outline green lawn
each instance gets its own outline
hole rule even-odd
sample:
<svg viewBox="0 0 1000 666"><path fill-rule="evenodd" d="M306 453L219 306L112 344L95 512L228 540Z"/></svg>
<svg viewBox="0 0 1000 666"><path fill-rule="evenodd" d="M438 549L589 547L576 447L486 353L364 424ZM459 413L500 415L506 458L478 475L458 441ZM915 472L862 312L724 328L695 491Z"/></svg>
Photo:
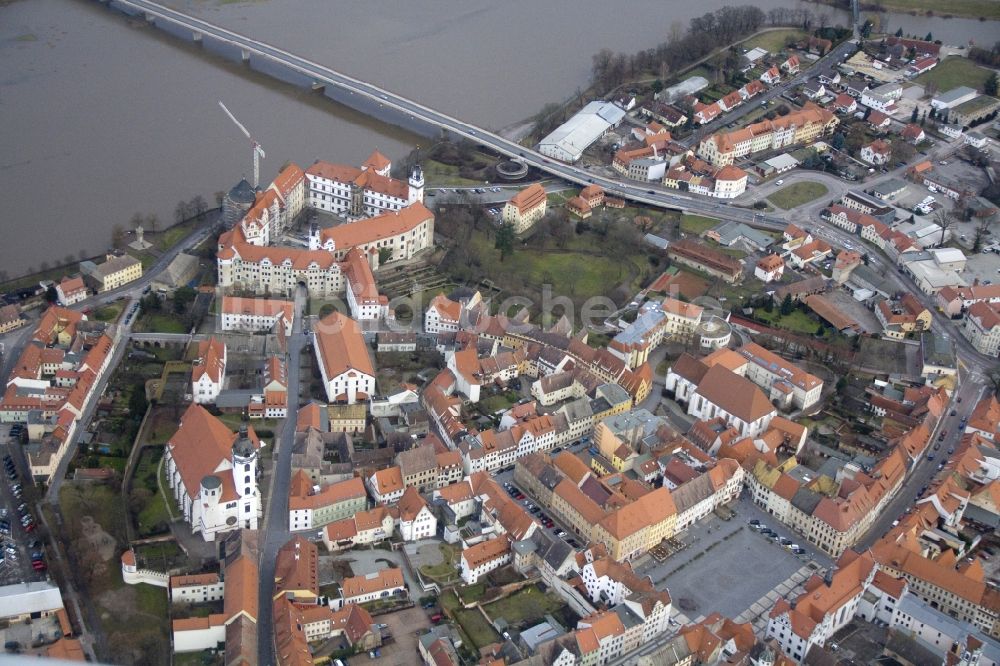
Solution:
<svg viewBox="0 0 1000 666"><path fill-rule="evenodd" d="M444 558L442 563L435 565L420 567L421 574L427 577L440 581L446 581L457 577L455 566L457 559L457 554L455 548L447 544L441 543L439 548Z"/></svg>
<svg viewBox="0 0 1000 666"><path fill-rule="evenodd" d="M474 645L476 652L480 648L495 642L499 640L499 636L493 628L477 608L466 610L459 610L454 613L457 620L460 625Z"/></svg>
<svg viewBox="0 0 1000 666"><path fill-rule="evenodd" d="M921 14L928 13L944 16L960 16L974 18L1000 19L1000 4L994 0L949 0L943 3L939 0L883 0L880 4L884 9L889 11L916 12Z"/></svg>
<svg viewBox="0 0 1000 666"><path fill-rule="evenodd" d="M174 333L179 333L183 334L188 332L179 318L171 314L159 313L149 313L138 320L141 324L142 331L151 332Z"/></svg>
<svg viewBox="0 0 1000 666"><path fill-rule="evenodd" d="M565 604L564 602L554 595L543 594L537 587L532 586L523 589L508 597L486 605L484 609L492 619L502 618L512 625L540 620L547 614L553 612Z"/></svg>
<svg viewBox="0 0 1000 666"><path fill-rule="evenodd" d="M599 243L588 233L585 239L578 235L564 248L553 248L547 251L536 250L530 242L524 246L518 242L513 253L501 263L499 251L494 248L493 242L480 234L475 234L470 244L473 256L477 256L481 264L483 277L488 277L498 284L505 284L515 275L526 285L539 288L543 285L550 284L553 294L574 297L586 297L605 294L611 286L624 282L633 282L639 271L634 262L627 258L605 256L600 251ZM582 247L586 242L590 247L589 251L577 250L573 246Z"/></svg>
<svg viewBox="0 0 1000 666"><path fill-rule="evenodd" d="M94 311L91 316L98 321L107 322L116 320L124 307L123 303L115 302L109 304Z"/></svg>
<svg viewBox="0 0 1000 666"><path fill-rule="evenodd" d="M429 160L422 166L425 176L426 186L431 188L438 187L473 186L475 187L483 185L482 181L470 179L459 176L459 167L457 166L444 164L434 160Z"/></svg>
<svg viewBox="0 0 1000 666"><path fill-rule="evenodd" d="M787 186L776 192L769 197L768 200L776 206L785 210L798 207L810 202L828 193L827 187L821 183L813 182L799 182Z"/></svg>
<svg viewBox="0 0 1000 666"><path fill-rule="evenodd" d="M786 41L789 37L799 40L805 37L806 33L801 30L790 28L782 29L772 30L743 42L741 46L749 50L758 47L762 48L772 53L777 53L785 48Z"/></svg>
<svg viewBox="0 0 1000 666"><path fill-rule="evenodd" d="M680 226L681 231L691 234L699 235L719 224L719 220L697 215L684 214L681 219Z"/></svg>
<svg viewBox="0 0 1000 666"><path fill-rule="evenodd" d="M925 85L931 82L935 83L938 87L939 92L944 92L959 86L967 86L982 90L983 85L992 73L988 70L979 66L967 58L953 56L946 59L933 69L917 77L915 81L920 84ZM1000 10L1000 3L991 1L990 5Z"/></svg>
<svg viewBox="0 0 1000 666"><path fill-rule="evenodd" d="M754 315L763 322L776 328L779 328L807 335L814 335L818 326L818 322L805 313L798 309L793 310L789 315L781 317L777 303L771 313L767 313L761 308L755 309Z"/></svg>

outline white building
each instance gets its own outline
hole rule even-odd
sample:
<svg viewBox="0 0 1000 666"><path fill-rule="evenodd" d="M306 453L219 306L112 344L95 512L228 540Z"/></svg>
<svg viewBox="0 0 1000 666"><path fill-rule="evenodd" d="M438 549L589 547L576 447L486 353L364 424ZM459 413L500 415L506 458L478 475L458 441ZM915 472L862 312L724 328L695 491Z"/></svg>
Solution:
<svg viewBox="0 0 1000 666"><path fill-rule="evenodd" d="M967 86L960 86L936 95L931 101L931 105L934 109L939 111L953 108L973 99L978 96L977 90Z"/></svg>
<svg viewBox="0 0 1000 666"><path fill-rule="evenodd" d="M763 392L747 379L719 365L715 365L707 370L689 399L687 413L704 420L722 417L743 436L756 436L763 432L777 412Z"/></svg>
<svg viewBox="0 0 1000 666"><path fill-rule="evenodd" d="M178 429L166 444L165 461L166 478L186 522L190 524L194 533L199 534L207 541L214 541L218 534L243 528L256 529L262 511L257 479L258 474L257 453L261 443L252 429L242 428L238 434L231 432L227 426L199 405L193 403L183 415Z"/></svg>
<svg viewBox="0 0 1000 666"><path fill-rule="evenodd" d="M221 391L224 384L227 359L227 352L225 342L212 336L207 340L198 342L197 356L192 367L192 391L193 401L198 404L212 404Z"/></svg>
<svg viewBox="0 0 1000 666"><path fill-rule="evenodd" d="M67 307L82 301L88 298L89 294L82 277L71 278L67 277L55 286L57 294L58 304Z"/></svg>
<svg viewBox="0 0 1000 666"><path fill-rule="evenodd" d="M415 487L408 487L403 493L397 504L399 512L399 530L403 541L414 541L434 537L437 530L437 519Z"/></svg>
<svg viewBox="0 0 1000 666"><path fill-rule="evenodd" d="M476 583L480 577L510 562L512 558L512 552L509 541L504 535L494 539L487 540L464 549L460 558L461 576L464 582L470 585Z"/></svg>
<svg viewBox="0 0 1000 666"><path fill-rule="evenodd" d="M1000 352L1000 315L994 305L984 302L977 302L970 307L963 322L962 331L979 353L992 357L997 357Z"/></svg>
<svg viewBox="0 0 1000 666"><path fill-rule="evenodd" d="M406 587L401 568L388 568L363 576L356 576L344 579L341 585L341 605L360 604L393 597L406 596Z"/></svg>
<svg viewBox="0 0 1000 666"><path fill-rule="evenodd" d="M362 333L356 321L338 312L334 312L324 318L313 328L313 346L320 369L324 387L329 401L350 404L368 400L375 392L375 372Z"/></svg>
<svg viewBox="0 0 1000 666"><path fill-rule="evenodd" d="M403 481L400 466L393 466L375 472L365 479L366 485L376 504L381 505L394 504L402 498L406 487Z"/></svg>
<svg viewBox="0 0 1000 666"><path fill-rule="evenodd" d="M584 150L609 131L620 124L625 116L625 111L613 103L600 101L592 101L572 117L540 141L538 149L541 154L565 162L573 163L580 159Z"/></svg>
<svg viewBox="0 0 1000 666"><path fill-rule="evenodd" d="M391 163L376 150L360 168L347 165L318 161L304 171L308 187L309 206L315 209L356 218L374 216L386 212L398 211L412 204L424 201L424 181L421 169L416 166L406 183L389 177Z"/></svg>
<svg viewBox="0 0 1000 666"><path fill-rule="evenodd" d="M292 331L294 312L294 304L289 300L246 298L224 296L222 300L220 330L225 331L256 332L269 332L273 330L276 323L280 318L286 331Z"/></svg>

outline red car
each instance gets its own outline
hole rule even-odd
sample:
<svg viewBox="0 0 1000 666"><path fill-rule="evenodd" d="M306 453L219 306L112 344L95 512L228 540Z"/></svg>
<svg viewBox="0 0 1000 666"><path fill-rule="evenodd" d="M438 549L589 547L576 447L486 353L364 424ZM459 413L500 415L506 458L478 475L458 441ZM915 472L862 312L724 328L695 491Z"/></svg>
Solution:
<svg viewBox="0 0 1000 666"><path fill-rule="evenodd" d="M32 565L35 571L43 572L47 570L47 564L43 561L33 561Z"/></svg>

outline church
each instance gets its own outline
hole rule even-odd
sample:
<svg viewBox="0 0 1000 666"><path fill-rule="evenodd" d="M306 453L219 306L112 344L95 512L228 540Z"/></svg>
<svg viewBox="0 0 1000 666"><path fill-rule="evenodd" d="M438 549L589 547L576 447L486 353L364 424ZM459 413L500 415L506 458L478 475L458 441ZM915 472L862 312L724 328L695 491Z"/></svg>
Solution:
<svg viewBox="0 0 1000 666"><path fill-rule="evenodd" d="M261 498L258 486L259 467L258 452L262 444L253 429L244 424L237 433L233 433L225 424L198 404L191 404L182 417L178 429L166 444L165 465L167 480L176 501L193 532L200 535L207 541L214 541L217 535L242 528L257 529L262 512Z"/></svg>

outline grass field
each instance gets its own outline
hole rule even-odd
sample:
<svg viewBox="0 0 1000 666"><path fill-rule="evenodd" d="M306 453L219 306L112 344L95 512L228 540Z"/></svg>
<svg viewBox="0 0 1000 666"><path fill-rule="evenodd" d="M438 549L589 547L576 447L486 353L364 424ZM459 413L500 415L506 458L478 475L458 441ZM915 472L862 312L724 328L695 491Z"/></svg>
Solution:
<svg viewBox="0 0 1000 666"><path fill-rule="evenodd" d="M915 81L920 84L935 83L938 87L939 92L943 92L959 86L967 86L982 90L983 85L990 75L990 71L977 65L966 58L953 56L946 59L933 69L917 77ZM1000 2L989 3L1000 10Z"/></svg>
<svg viewBox="0 0 1000 666"><path fill-rule="evenodd" d="M429 565L421 567L420 571L422 575L440 582L452 580L457 578L455 566L457 559L457 554L455 550L452 546L441 543L439 547L444 558L442 563L435 565Z"/></svg>
<svg viewBox="0 0 1000 666"><path fill-rule="evenodd" d="M94 319L104 322L108 322L116 320L124 306L122 303L111 303L94 311L92 315Z"/></svg>
<svg viewBox="0 0 1000 666"><path fill-rule="evenodd" d="M800 310L796 309L786 316L781 316L777 304L776 304L772 312L768 313L761 309L755 310L755 316L763 322L771 326L806 335L814 335L818 326L818 322L805 313Z"/></svg>
<svg viewBox="0 0 1000 666"><path fill-rule="evenodd" d="M156 313L150 313L140 318L137 322L137 328L147 332L178 333L188 333L180 319L170 314Z"/></svg>
<svg viewBox="0 0 1000 666"><path fill-rule="evenodd" d="M553 294L574 297L587 297L606 293L610 287L626 281L633 282L640 270L630 258L604 256L593 235L575 235L565 248L553 248L547 251L536 250L531 242L525 245L517 243L514 253L501 262L499 250L495 249L493 242L482 234L475 234L469 244L470 253L480 259L483 275L500 284L508 284L511 277L517 276L524 284L539 287L550 284Z"/></svg>
<svg viewBox="0 0 1000 666"><path fill-rule="evenodd" d="M482 185L481 181L466 178L459 176L459 167L457 166L444 164L433 160L428 160L423 166L424 173L427 187L434 187L477 186Z"/></svg>
<svg viewBox="0 0 1000 666"><path fill-rule="evenodd" d="M699 235L719 224L719 220L697 215L684 214L681 219L680 226L680 230L686 233Z"/></svg>
<svg viewBox="0 0 1000 666"><path fill-rule="evenodd" d="M779 52L785 48L786 40L791 37L797 40L802 39L806 34L804 31L792 28L788 28L769 31L763 34L754 37L742 43L742 48L751 49L758 47L762 48L772 53Z"/></svg>
<svg viewBox="0 0 1000 666"><path fill-rule="evenodd" d="M544 594L536 587L527 587L508 597L486 605L484 609L491 618L502 618L512 625L517 625L522 623L529 624L543 619L544 615L553 612L565 604L557 597Z"/></svg>
<svg viewBox="0 0 1000 666"><path fill-rule="evenodd" d="M938 0L884 0L880 3L885 10L924 14L929 12L934 15L994 19L1000 18L1000 4L994 0L949 0L945 3Z"/></svg>
<svg viewBox="0 0 1000 666"><path fill-rule="evenodd" d="M814 200L826 194L828 191L827 187L821 183L811 182L798 182L783 188L770 196L768 200L776 206L785 210L798 207Z"/></svg>

